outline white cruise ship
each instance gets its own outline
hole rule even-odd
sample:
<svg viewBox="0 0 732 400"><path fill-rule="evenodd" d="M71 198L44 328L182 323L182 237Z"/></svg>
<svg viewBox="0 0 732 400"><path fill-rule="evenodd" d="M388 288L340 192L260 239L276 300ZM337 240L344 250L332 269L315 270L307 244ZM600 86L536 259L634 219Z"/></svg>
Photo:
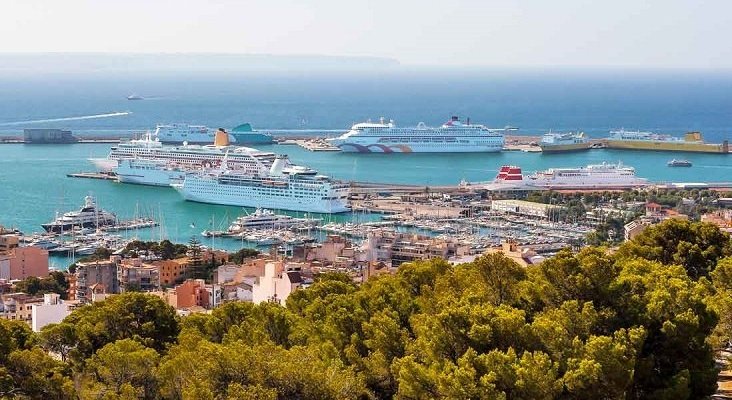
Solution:
<svg viewBox="0 0 732 400"><path fill-rule="evenodd" d="M120 160L117 168L114 170L117 176L118 182L125 183L156 186L169 186L173 181L182 180L186 172L186 169L178 167L164 160L154 160L130 158Z"/></svg>
<svg viewBox="0 0 732 400"><path fill-rule="evenodd" d="M529 176L527 184L532 187L550 189L573 188L594 188L598 189L642 187L648 184L646 179L637 177L634 168L629 166L625 166L621 163L615 164L602 163L578 168L552 168L542 171L537 172Z"/></svg>
<svg viewBox="0 0 732 400"><path fill-rule="evenodd" d="M422 123L415 127L396 127L392 120L386 124L382 118L379 123L366 122L353 125L351 130L338 137L328 139L329 142L347 152L411 153L415 152L454 153L467 152L498 152L503 149L504 141L504 132L516 129L508 127L501 129L494 129L468 123L464 124L454 115L451 119L440 127L429 127Z"/></svg>
<svg viewBox="0 0 732 400"><path fill-rule="evenodd" d="M288 168L286 156L278 156L267 174L252 174L227 170L186 174L183 181L171 184L186 200L207 203L246 207L261 207L297 211L321 213L337 213L349 211L347 198L349 190L348 185L336 182L311 170L303 168Z"/></svg>
<svg viewBox="0 0 732 400"><path fill-rule="evenodd" d="M57 215L54 221L41 225L48 232L65 232L70 231L74 228L78 227L85 228L95 228L113 225L116 223L116 216L112 213L99 209L96 205L94 198L90 196L85 196L85 205L77 211L67 212L60 216Z"/></svg>
<svg viewBox="0 0 732 400"><path fill-rule="evenodd" d="M219 167L224 157L228 154L228 168L254 173L260 172L269 168L276 156L274 153L260 151L256 149L242 146L230 146L227 134L220 130L213 145L200 145L164 146L159 140L155 139L149 134L143 139L124 142L112 147L110 152L106 158L94 158L89 160L101 171L110 172L116 172L121 160L128 159L159 161L166 162L176 167L186 168Z"/></svg>

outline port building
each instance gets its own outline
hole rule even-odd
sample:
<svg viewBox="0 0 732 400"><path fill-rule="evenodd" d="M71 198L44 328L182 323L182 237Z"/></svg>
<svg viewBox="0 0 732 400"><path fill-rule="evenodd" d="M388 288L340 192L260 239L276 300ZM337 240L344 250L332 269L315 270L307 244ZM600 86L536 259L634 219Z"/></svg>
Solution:
<svg viewBox="0 0 732 400"><path fill-rule="evenodd" d="M39 129L35 128L33 129L24 129L24 143L29 144L59 144L74 143L78 142L78 138L72 135L72 132L68 130L56 129Z"/></svg>

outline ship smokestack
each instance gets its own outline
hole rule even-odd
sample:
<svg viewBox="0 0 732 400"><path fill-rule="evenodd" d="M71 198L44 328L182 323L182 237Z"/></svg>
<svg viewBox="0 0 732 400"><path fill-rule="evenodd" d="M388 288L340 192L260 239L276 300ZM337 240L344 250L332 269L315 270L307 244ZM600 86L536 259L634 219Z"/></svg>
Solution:
<svg viewBox="0 0 732 400"><path fill-rule="evenodd" d="M228 133L222 128L219 128L216 133L215 136L214 142L214 146L221 147L229 146L230 145Z"/></svg>
<svg viewBox="0 0 732 400"><path fill-rule="evenodd" d="M459 121L459 117L457 116L452 116L451 119L451 121L455 122Z"/></svg>
<svg viewBox="0 0 732 400"><path fill-rule="evenodd" d="M278 155L272 165L270 169L270 175L275 176L282 176L282 172L287 162L287 156L283 155Z"/></svg>

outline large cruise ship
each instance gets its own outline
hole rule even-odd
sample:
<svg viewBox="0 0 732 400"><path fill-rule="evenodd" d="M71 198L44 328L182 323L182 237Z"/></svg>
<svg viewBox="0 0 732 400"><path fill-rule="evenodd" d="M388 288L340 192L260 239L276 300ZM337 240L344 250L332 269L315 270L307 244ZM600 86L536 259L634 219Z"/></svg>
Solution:
<svg viewBox="0 0 732 400"><path fill-rule="evenodd" d="M637 177L634 168L621 163L615 164L604 163L575 168L552 168L532 174L524 177L520 167L507 165L502 166L494 180L483 184L484 189L497 191L524 190L569 189L623 189L640 187L648 185L647 179Z"/></svg>
<svg viewBox="0 0 732 400"><path fill-rule="evenodd" d="M178 144L182 143L195 144L207 144L213 142L217 131L202 125L192 125L176 123L157 125L153 136L163 143L170 144ZM240 145L247 144L269 144L273 143L273 139L271 135L253 130L251 124L245 123L234 128L229 135L233 142Z"/></svg>
<svg viewBox="0 0 732 400"><path fill-rule="evenodd" d="M226 155L229 168L254 173L260 172L263 167L268 169L276 157L274 153L261 151L252 148L240 146L230 146L226 133L220 130L213 145L199 145L165 146L158 139L154 139L149 134L143 139L124 142L112 147L110 152L106 158L95 158L90 160L99 170L107 172L115 172L122 160L129 159L156 161L162 161L168 163L172 166L185 168L218 167Z"/></svg>
<svg viewBox="0 0 732 400"><path fill-rule="evenodd" d="M729 146L726 140L720 144L705 143L700 132L690 132L685 134L683 138L676 137L664 134L659 134L651 132L620 130L611 131L606 141L608 148L617 149L646 150L675 151L709 153L729 153Z"/></svg>
<svg viewBox="0 0 732 400"><path fill-rule="evenodd" d="M584 150L590 148L590 143L584 133L585 132L573 132L557 133L551 132L543 135L539 145L544 153Z"/></svg>
<svg viewBox="0 0 732 400"><path fill-rule="evenodd" d="M330 143L341 148L345 152L369 152L392 153L431 152L437 153L462 152L498 152L503 149L504 141L504 132L515 128L494 129L479 125L467 123L463 124L458 117L453 116L449 121L439 127L429 127L422 123L415 127L397 127L393 121L385 122L382 118L378 123L366 122L353 125L351 130L338 137L329 139Z"/></svg>
<svg viewBox="0 0 732 400"><path fill-rule="evenodd" d="M276 209L321 213L337 213L349 211L348 200L349 188L347 184L336 182L312 170L300 167L288 167L287 158L279 155L266 174L252 174L229 170L213 171L186 174L183 181L171 184L187 200L199 202L244 207L266 207Z"/></svg>
<svg viewBox="0 0 732 400"><path fill-rule="evenodd" d="M112 213L103 210L98 208L93 197L85 196L85 205L77 211L73 211L67 212L62 215L58 216L51 223L42 224L42 227L48 232L57 232L61 233L70 231L74 228L97 228L116 224L116 216Z"/></svg>

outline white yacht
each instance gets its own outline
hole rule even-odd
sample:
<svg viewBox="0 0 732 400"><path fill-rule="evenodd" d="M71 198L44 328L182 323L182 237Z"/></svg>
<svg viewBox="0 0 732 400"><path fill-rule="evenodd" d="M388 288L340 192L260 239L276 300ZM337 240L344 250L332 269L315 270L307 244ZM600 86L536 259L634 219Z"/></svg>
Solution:
<svg viewBox="0 0 732 400"><path fill-rule="evenodd" d="M239 171L221 170L185 174L184 180L171 184L186 200L207 203L246 207L266 207L276 209L321 213L337 213L349 211L348 200L349 188L347 184L336 182L309 169L287 168L287 158L279 155L267 173L253 174Z"/></svg>
<svg viewBox="0 0 732 400"><path fill-rule="evenodd" d="M338 137L327 139L332 144L339 147L342 151L366 153L370 152L391 153L430 152L438 153L463 152L498 152L503 149L504 141L504 133L517 129L509 127L501 129L488 128L482 125L461 122L458 117L454 116L440 127L428 127L423 122L414 127L397 127L392 120L387 123L382 118L378 123L366 122L353 125L351 130Z"/></svg>
<svg viewBox="0 0 732 400"><path fill-rule="evenodd" d="M235 219L226 231L230 234L235 234L254 229L273 229L290 228L295 226L308 225L312 225L317 223L320 219L302 218L296 218L288 215L280 214L276 214L272 211L267 209L257 208L253 213L241 216Z"/></svg>
<svg viewBox="0 0 732 400"><path fill-rule="evenodd" d="M87 228L95 228L107 226L115 224L117 220L116 215L98 208L93 197L85 196L85 205L77 211L67 212L60 216L57 215L56 219L50 223L42 224L42 227L48 232L60 232L69 231L76 227Z"/></svg>

